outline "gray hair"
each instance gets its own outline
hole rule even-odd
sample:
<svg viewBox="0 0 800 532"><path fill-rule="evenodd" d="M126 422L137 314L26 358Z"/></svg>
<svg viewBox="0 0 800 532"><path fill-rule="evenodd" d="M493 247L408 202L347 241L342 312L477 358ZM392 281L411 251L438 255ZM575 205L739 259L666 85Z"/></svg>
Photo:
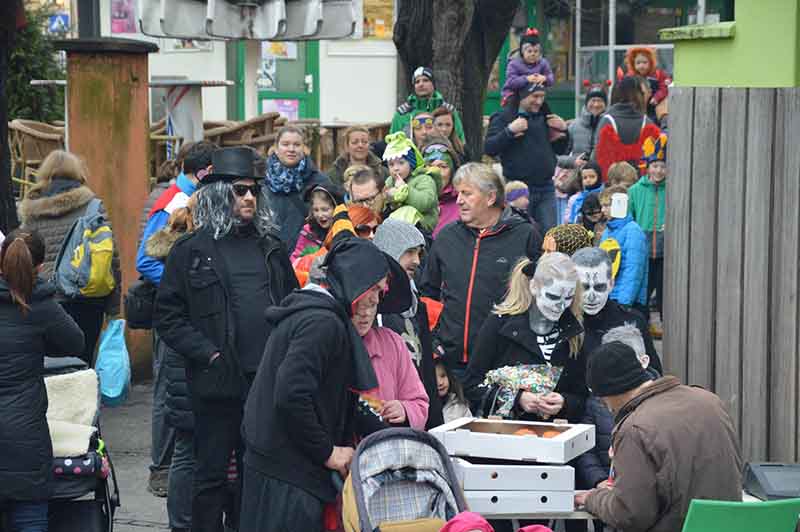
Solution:
<svg viewBox="0 0 800 532"><path fill-rule="evenodd" d="M497 195L493 207L503 207L505 203L505 180L493 170L491 166L481 163L472 162L463 165L456 171L453 181L454 187L463 182L471 184L477 187L482 193L487 195L493 192Z"/></svg>
<svg viewBox="0 0 800 532"><path fill-rule="evenodd" d="M605 344L616 341L623 343L633 349L639 359L647 355L643 337L640 330L632 323L625 323L624 325L612 328L602 336L601 344Z"/></svg>
<svg viewBox="0 0 800 532"><path fill-rule="evenodd" d="M197 202L193 213L196 229L203 229L211 231L213 238L218 240L226 236L237 222L234 213L235 198L231 181L218 181L201 187L197 192ZM258 234L262 236L275 229L269 209L263 192L256 199L256 213L253 221Z"/></svg>
<svg viewBox="0 0 800 532"><path fill-rule="evenodd" d="M576 266L591 268L595 268L602 264L606 264L607 266L608 278L611 279L612 275L612 262L610 257L605 250L595 247L588 247L577 250L571 257Z"/></svg>

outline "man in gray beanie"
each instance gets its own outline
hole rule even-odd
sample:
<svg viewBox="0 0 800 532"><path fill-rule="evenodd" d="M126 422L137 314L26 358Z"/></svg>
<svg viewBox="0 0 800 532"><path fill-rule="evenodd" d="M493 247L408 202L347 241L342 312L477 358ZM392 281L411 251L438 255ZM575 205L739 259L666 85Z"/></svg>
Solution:
<svg viewBox="0 0 800 532"><path fill-rule="evenodd" d="M381 315L377 316L377 323L392 330L402 337L411 355L429 398L429 406L426 430L444 424L441 400L438 395L433 354L432 338L428 324L428 312L425 303L420 300L414 277L420 265L425 243L424 235L415 227L404 221L388 218L376 229L373 244L400 264L409 276L413 295L413 303L411 308L401 314Z"/></svg>
<svg viewBox="0 0 800 532"><path fill-rule="evenodd" d="M599 396L615 416L616 425L612 437L612 477L607 484L589 491L575 492L576 506L582 507L612 527L627 532L664 532L681 530L692 499L704 499L741 501L742 461L734 425L719 397L700 388L682 385L676 377L668 376L654 380L643 367L634 349L618 340L602 345L591 354L587 367L587 382L595 396Z"/></svg>

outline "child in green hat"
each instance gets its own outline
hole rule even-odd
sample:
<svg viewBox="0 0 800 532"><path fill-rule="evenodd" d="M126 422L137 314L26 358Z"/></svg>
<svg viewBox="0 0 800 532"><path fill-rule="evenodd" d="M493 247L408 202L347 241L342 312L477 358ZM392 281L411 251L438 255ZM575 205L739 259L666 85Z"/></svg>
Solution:
<svg viewBox="0 0 800 532"><path fill-rule="evenodd" d="M412 214L418 213L419 226L430 234L438 224L439 212L438 200L440 189L440 183L437 174L425 166L423 158L419 151L410 139L402 132L386 135L387 146L383 158L388 163L390 175L386 180L385 193L391 209L407 211Z"/></svg>

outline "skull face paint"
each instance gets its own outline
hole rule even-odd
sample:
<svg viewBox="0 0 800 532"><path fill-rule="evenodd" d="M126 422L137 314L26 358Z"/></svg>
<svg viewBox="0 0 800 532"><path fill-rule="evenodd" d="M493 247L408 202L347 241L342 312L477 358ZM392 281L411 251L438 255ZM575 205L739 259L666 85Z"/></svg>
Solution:
<svg viewBox="0 0 800 532"><path fill-rule="evenodd" d="M607 263L601 263L596 266L587 266L577 265L578 276L583 289L582 306L584 313L592 316L598 314L605 306L608 300L612 287L612 283L609 268Z"/></svg>
<svg viewBox="0 0 800 532"><path fill-rule="evenodd" d="M570 307L574 298L576 289L575 283L560 279L553 279L550 283L537 289L532 287L536 303L538 309L545 318L552 322L557 322L565 310Z"/></svg>

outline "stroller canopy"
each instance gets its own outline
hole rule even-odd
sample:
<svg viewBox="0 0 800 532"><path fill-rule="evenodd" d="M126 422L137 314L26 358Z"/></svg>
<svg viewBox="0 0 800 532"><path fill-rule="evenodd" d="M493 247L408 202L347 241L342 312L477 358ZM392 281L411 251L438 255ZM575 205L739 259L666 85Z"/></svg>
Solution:
<svg viewBox="0 0 800 532"><path fill-rule="evenodd" d="M393 523L416 521L423 523L427 520L446 521L467 508L447 451L437 439L424 432L401 428L391 428L375 433L362 441L354 456L350 479L352 486L353 500L345 494L344 500L345 514L351 514L354 509L357 513L360 528L349 528L361 532L388 531Z"/></svg>

